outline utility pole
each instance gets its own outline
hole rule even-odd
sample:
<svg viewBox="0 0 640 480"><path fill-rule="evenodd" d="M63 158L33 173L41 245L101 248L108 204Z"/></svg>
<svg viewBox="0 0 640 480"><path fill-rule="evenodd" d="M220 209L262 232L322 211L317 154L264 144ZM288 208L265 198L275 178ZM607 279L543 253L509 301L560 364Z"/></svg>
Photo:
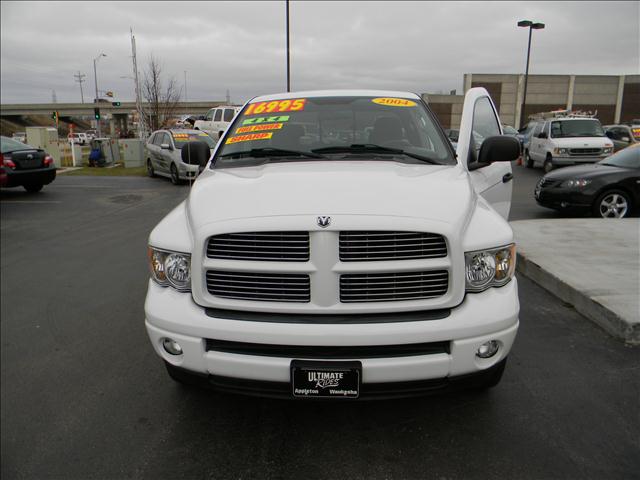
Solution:
<svg viewBox="0 0 640 480"><path fill-rule="evenodd" d="M93 61L94 71L95 93L95 99L96 107L99 108L99 96L97 78L97 73L96 62L102 57L107 55L101 52ZM97 136L101 138L101 132L100 119L96 117L96 126Z"/></svg>
<svg viewBox="0 0 640 480"><path fill-rule="evenodd" d="M188 100L187 91L187 72L185 69L184 74L184 87L185 93L184 98L185 104Z"/></svg>
<svg viewBox="0 0 640 480"><path fill-rule="evenodd" d="M231 104L230 92L228 88L226 91L226 102L228 105L232 105Z"/></svg>
<svg viewBox="0 0 640 480"><path fill-rule="evenodd" d="M84 105L84 100L83 93L82 84L85 80L83 79L87 76L85 74L81 74L80 70L77 72L79 73L75 74L74 73L75 81L79 83L81 96L81 101Z"/></svg>
<svg viewBox="0 0 640 480"><path fill-rule="evenodd" d="M286 52L287 74L287 92L290 92L290 42L289 37L290 39L289 28L289 0L286 0Z"/></svg>
<svg viewBox="0 0 640 480"><path fill-rule="evenodd" d="M136 106L138 117L138 135L141 140L146 139L146 121L144 111L142 105L137 64L137 60L135 36L133 34L131 26L130 28L132 51L132 57L134 80L135 84Z"/></svg>

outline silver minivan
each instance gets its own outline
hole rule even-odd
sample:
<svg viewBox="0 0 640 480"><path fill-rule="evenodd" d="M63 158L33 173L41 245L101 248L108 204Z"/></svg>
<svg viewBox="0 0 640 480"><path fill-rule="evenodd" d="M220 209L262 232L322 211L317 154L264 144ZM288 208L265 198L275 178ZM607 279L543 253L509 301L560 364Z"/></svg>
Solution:
<svg viewBox="0 0 640 480"><path fill-rule="evenodd" d="M181 149L187 143L193 141L200 141L204 142L212 149L216 143L208 134L201 131L186 129L167 129L153 132L147 141L147 155L146 164L148 176L153 177L158 175L170 178L173 184L178 184L183 180L195 179L198 174L199 169L199 165L190 165L183 162L181 158Z"/></svg>

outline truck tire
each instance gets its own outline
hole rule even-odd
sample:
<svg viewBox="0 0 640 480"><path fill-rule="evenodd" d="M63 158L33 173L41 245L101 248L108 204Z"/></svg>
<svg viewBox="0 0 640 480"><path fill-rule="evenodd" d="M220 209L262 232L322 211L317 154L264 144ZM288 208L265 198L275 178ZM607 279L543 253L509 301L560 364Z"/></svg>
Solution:
<svg viewBox="0 0 640 480"><path fill-rule="evenodd" d="M507 358L505 358L497 364L492 373L477 384L475 388L479 390L487 390L496 386L500 383L502 377L506 366Z"/></svg>
<svg viewBox="0 0 640 480"><path fill-rule="evenodd" d="M553 163L552 162L552 158L550 154L547 154L543 167L545 173L548 173L552 171L554 167Z"/></svg>
<svg viewBox="0 0 640 480"><path fill-rule="evenodd" d="M526 168L533 168L534 166L534 162L530 157L528 149L526 151L525 149L524 156L525 164Z"/></svg>
<svg viewBox="0 0 640 480"><path fill-rule="evenodd" d="M204 378L196 374L192 374L185 370L178 367L176 367L165 361L165 366L168 374L172 379L178 383L188 386L200 386Z"/></svg>

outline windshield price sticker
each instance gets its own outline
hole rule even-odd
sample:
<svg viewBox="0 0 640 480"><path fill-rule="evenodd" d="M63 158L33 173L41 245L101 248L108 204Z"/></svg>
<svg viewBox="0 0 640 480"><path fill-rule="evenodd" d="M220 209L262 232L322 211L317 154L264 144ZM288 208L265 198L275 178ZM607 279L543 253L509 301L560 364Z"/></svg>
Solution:
<svg viewBox="0 0 640 480"><path fill-rule="evenodd" d="M238 134L258 131L275 130L282 129L284 123L272 123L268 124L263 124L244 126L237 129L235 133Z"/></svg>
<svg viewBox="0 0 640 480"><path fill-rule="evenodd" d="M229 138L226 140L225 144L231 144L248 141L269 139L272 138L273 132L264 132L262 133L254 133L237 136Z"/></svg>
<svg viewBox="0 0 640 480"><path fill-rule="evenodd" d="M244 116L256 114L279 112L300 111L304 110L306 99L293 99L291 100L284 100L265 102L250 104L244 112Z"/></svg>
<svg viewBox="0 0 640 480"><path fill-rule="evenodd" d="M242 125L249 125L265 123L286 122L291 118L287 115L283 116L256 117L252 118L244 119Z"/></svg>
<svg viewBox="0 0 640 480"><path fill-rule="evenodd" d="M413 107L417 105L416 102L410 100L399 98L394 98L383 97L377 98L372 99L372 102L381 105L399 107Z"/></svg>

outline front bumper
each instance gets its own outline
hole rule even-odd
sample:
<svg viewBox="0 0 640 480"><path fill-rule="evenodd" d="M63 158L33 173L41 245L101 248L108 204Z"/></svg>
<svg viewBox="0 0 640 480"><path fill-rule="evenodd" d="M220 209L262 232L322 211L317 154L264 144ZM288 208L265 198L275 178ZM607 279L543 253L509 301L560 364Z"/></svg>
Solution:
<svg viewBox="0 0 640 480"><path fill-rule="evenodd" d="M194 179L197 177L199 170L199 165L191 165L180 162L178 165L178 170L179 178L183 180Z"/></svg>
<svg viewBox="0 0 640 480"><path fill-rule="evenodd" d="M145 306L147 332L156 353L170 365L213 378L234 379L241 381L287 383L290 379L290 364L294 358L285 356L240 354L208 349L207 339L231 342L273 345L326 347L331 346L379 346L439 342L446 342L449 348L444 352L358 359L362 364L362 383L365 391L368 385L412 382L444 379L480 373L496 366L507 357L517 333L519 306L517 291L517 282L514 278L508 285L475 294L467 294L462 304L452 309L446 318L417 321L401 321L386 323L280 323L213 318L205 313L205 309L194 303L190 294L161 287L150 280ZM477 347L489 340L497 340L501 348L492 358L483 359L476 356ZM167 337L178 341L184 353L178 357L168 354L162 346L162 340ZM300 359L322 360L314 356Z"/></svg>
<svg viewBox="0 0 640 480"><path fill-rule="evenodd" d="M587 189L564 188L553 186L552 187L537 189L534 192L534 198L539 205L549 208L555 209L578 210L590 210L593 201L594 193Z"/></svg>
<svg viewBox="0 0 640 480"><path fill-rule="evenodd" d="M604 154L606 155L590 156L553 156L552 161L553 166L567 166L585 164L589 164L597 162L606 158L612 154Z"/></svg>

